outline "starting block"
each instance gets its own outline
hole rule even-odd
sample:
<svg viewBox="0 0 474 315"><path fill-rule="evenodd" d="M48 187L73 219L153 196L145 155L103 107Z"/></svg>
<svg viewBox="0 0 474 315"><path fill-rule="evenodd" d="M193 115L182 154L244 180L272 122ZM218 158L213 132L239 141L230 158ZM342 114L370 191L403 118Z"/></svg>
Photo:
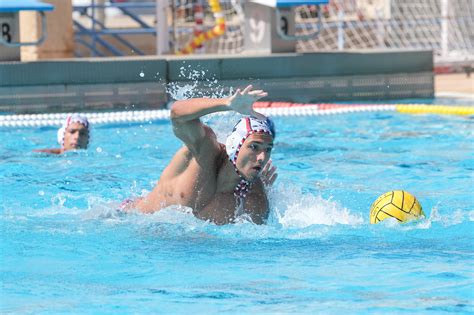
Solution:
<svg viewBox="0 0 474 315"><path fill-rule="evenodd" d="M300 35L295 35L296 31L295 22L295 7L302 5L315 5L320 13L319 6L328 4L329 0L247 0L244 4L245 27L244 42L244 48L246 52L269 53L279 53L296 52L296 40L306 40L315 38L319 34L322 25L320 16L318 19L318 25L316 31L310 34Z"/></svg>

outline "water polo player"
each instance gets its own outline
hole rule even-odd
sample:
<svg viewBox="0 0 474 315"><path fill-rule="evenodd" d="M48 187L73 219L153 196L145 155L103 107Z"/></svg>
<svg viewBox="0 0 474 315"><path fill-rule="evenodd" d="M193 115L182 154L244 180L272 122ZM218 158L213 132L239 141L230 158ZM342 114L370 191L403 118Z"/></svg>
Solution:
<svg viewBox="0 0 474 315"><path fill-rule="evenodd" d="M37 152L43 152L53 154L61 154L65 152L70 150L87 149L90 137L90 125L86 117L78 114L68 115L61 128L57 131L57 140L61 147L52 149L44 149L34 150Z"/></svg>
<svg viewBox="0 0 474 315"><path fill-rule="evenodd" d="M270 159L275 133L273 124L269 119L253 110L253 103L268 94L261 90L252 90L252 86L248 86L243 91L239 90L229 98L199 98L176 101L171 108L171 118L174 134L184 142L184 146L177 152L163 172L157 185L147 196L127 205L127 208L135 208L146 213L151 213L171 205L180 205L192 208L195 216L201 219L211 221L217 224L233 223L237 216L245 215L255 223L260 224L265 222L269 213L268 202L262 177L270 184L276 179L275 169L271 164ZM220 111L235 111L246 116L236 124L225 145L218 142L214 131L200 121L200 117Z"/></svg>

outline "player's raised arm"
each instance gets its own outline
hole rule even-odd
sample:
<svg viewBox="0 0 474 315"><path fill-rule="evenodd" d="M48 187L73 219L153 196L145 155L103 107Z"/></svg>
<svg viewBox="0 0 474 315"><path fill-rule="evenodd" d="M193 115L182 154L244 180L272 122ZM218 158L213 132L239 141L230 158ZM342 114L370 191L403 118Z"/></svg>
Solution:
<svg viewBox="0 0 474 315"><path fill-rule="evenodd" d="M268 94L260 90L252 90L252 86L250 85L243 90L238 89L235 94L227 98L196 98L176 101L171 108L171 118L175 135L183 141L187 146L195 146L200 142L208 138L208 132L205 126L200 122L199 118L208 114L216 112L233 110L245 115L251 115L260 118L263 116L253 110L253 103Z"/></svg>
<svg viewBox="0 0 474 315"><path fill-rule="evenodd" d="M171 108L171 119L173 126L173 133L187 145L194 145L203 140L206 136L206 126L198 119L201 117L211 113L230 110L228 106L228 98L194 98L192 99L176 101Z"/></svg>

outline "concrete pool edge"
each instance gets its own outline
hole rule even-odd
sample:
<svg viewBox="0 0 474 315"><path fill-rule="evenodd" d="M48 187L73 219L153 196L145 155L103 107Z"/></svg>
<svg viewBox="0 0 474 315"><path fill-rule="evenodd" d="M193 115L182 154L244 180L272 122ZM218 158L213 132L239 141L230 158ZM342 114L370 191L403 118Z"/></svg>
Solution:
<svg viewBox="0 0 474 315"><path fill-rule="evenodd" d="M165 58L153 57L69 59L29 62L0 62L0 112L35 113L56 111L82 111L116 109L151 109L164 108L170 98L167 88L173 83L176 87L193 84L195 90L207 96L216 86L225 89L250 83L269 92L268 101L281 101L311 103L325 101L360 100L381 100L405 98L432 98L434 93L433 58L431 51L363 52L326 52L306 54L247 55L231 56L214 55L183 57L169 56Z"/></svg>

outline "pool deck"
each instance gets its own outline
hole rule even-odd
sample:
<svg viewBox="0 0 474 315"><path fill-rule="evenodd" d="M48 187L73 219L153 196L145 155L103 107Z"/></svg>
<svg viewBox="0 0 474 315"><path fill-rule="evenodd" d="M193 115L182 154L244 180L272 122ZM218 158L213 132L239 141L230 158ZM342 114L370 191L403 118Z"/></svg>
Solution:
<svg viewBox="0 0 474 315"><path fill-rule="evenodd" d="M451 74L439 74L435 76L435 94L441 94L450 93L457 94L455 93L470 95L474 98L474 76L472 73L469 77L466 73L455 73Z"/></svg>

